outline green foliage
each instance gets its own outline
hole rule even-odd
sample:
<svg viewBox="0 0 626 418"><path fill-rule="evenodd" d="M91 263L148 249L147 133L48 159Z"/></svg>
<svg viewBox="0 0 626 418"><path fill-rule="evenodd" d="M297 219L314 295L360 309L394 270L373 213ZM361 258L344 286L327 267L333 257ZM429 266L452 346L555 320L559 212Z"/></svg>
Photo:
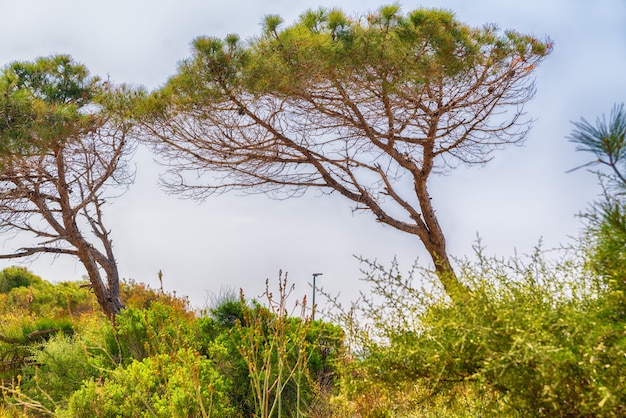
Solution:
<svg viewBox="0 0 626 418"><path fill-rule="evenodd" d="M210 314L220 327L227 328L231 328L238 323L245 325L246 315L250 309L244 304L237 300L226 300L211 310Z"/></svg>
<svg viewBox="0 0 626 418"><path fill-rule="evenodd" d="M43 280L26 269L19 267L10 267L0 271L0 278L5 289L10 288L7 292L0 294L0 360L2 364L0 376L5 382L14 382L20 374L24 380L24 388L33 389L28 380L36 376L37 354L44 350L48 340L56 338L59 332L69 337L80 327L78 313L90 314L94 311L95 303L93 296L87 289L81 288L79 283L66 282L53 285Z"/></svg>
<svg viewBox="0 0 626 418"><path fill-rule="evenodd" d="M102 377L84 383L83 387L71 395L67 408L60 411L60 416L116 416L134 410L140 416L249 416L256 412L258 416L306 416L313 408L318 395L318 380L326 383L326 390L332 389L334 372L333 361L340 353L343 335L339 329L330 325L288 316L286 310L273 306L269 309L258 304L224 298L208 311L212 315L196 319L186 311L159 301L152 302L148 308L128 308L116 317L115 330L105 331L108 343L106 351L115 362L109 364L111 371ZM264 395L268 408L257 403ZM87 350L94 354L99 350Z"/></svg>
<svg viewBox="0 0 626 418"><path fill-rule="evenodd" d="M607 314L615 320L622 320L626 318L626 254L624 250L626 246L626 211L623 201L608 193L605 189L603 198L591 205L589 210L581 216L587 221L586 238L590 249L588 259L589 268L602 277L604 286L608 289L610 299L613 303L609 308L607 304Z"/></svg>
<svg viewBox="0 0 626 418"><path fill-rule="evenodd" d="M95 375L95 369L90 367L82 343L75 339L75 333L81 326L82 319L93 314L96 305L92 294L86 289L80 287L80 283L66 282L53 285L43 280L26 269L18 267L10 267L0 272L3 282L10 290L0 295L0 356L3 364L0 372L5 403L9 411L21 409L37 411L41 414L51 414L56 407L64 404L69 394L80 387L84 378Z"/></svg>
<svg viewBox="0 0 626 418"><path fill-rule="evenodd" d="M19 374L32 376L34 360L33 353L40 349L40 344L44 344L49 339L59 333L70 335L74 332L74 324L67 318L46 318L30 316L25 317L18 314L6 314L2 315L3 320L12 322L3 323L0 329L0 360L2 364L0 371L0 378L9 381L14 380Z"/></svg>
<svg viewBox="0 0 626 418"><path fill-rule="evenodd" d="M94 307L94 301L92 293L81 282L63 282L53 285L34 275L26 269L15 267L10 267L0 271L0 279L10 290L0 295L0 312L18 312L22 311L29 315L44 316L51 318L67 315L77 314L81 312L90 312Z"/></svg>
<svg viewBox="0 0 626 418"><path fill-rule="evenodd" d="M623 103L614 106L608 119L604 115L596 120L595 126L583 118L578 122L573 123L575 128L569 136L570 141L577 145L576 150L593 154L594 160L576 169L587 166L599 166L608 169L608 173L600 170L595 171L603 190L601 198L592 203L588 211L581 215L587 222L586 236L590 250L588 260L589 266L603 278L610 294L611 306L607 308L607 315L614 320L623 320L626 316L626 258L624 250L626 243L626 200L624 200L624 191L626 187L626 119L626 110Z"/></svg>
<svg viewBox="0 0 626 418"><path fill-rule="evenodd" d="M158 354L117 369L104 381L89 381L86 385L71 396L67 411L63 411L59 416L76 417L106 417L125 416L158 417L232 417L235 411L229 406L226 394L230 383L217 373L211 362L192 349L182 348L167 354Z"/></svg>
<svg viewBox="0 0 626 418"><path fill-rule="evenodd" d="M84 380L98 376L98 370L91 366L88 354L80 340L75 339L62 333L56 333L49 340L31 349L32 353L29 359L34 368L28 367L22 377L24 383L20 388L23 393L28 393L31 399L36 400L51 410L61 406L66 402L68 396L82 386Z"/></svg>
<svg viewBox="0 0 626 418"><path fill-rule="evenodd" d="M613 304L611 308L613 317L618 316L623 319L626 315L626 258L624 250L626 243L626 200L624 200L624 191L626 187L626 110L623 104L613 106L608 121L605 116L596 120L595 126L583 118L578 122L573 123L575 128L568 138L577 145L576 150L593 154L595 159L584 166L598 166L608 168L609 172L596 171L603 190L603 196L591 205L588 211L581 216L587 221L587 237L591 251L589 261L590 267L604 278L605 285L609 288Z"/></svg>
<svg viewBox="0 0 626 418"><path fill-rule="evenodd" d="M180 311L186 311L189 307L189 301L184 297L178 297L175 292L171 294L164 292L161 288L160 290L154 289L143 283L139 283L133 280L122 281L120 291L121 297L125 305L130 308L146 309L151 307L154 302L160 302Z"/></svg>
<svg viewBox="0 0 626 418"><path fill-rule="evenodd" d="M109 343L108 352L122 361L140 360L153 355L175 352L179 347L192 347L196 346L195 338L197 333L192 315L188 312L171 305L158 301L153 303L147 309L130 308L126 309L116 317L116 322L112 334L108 336Z"/></svg>
<svg viewBox="0 0 626 418"><path fill-rule="evenodd" d="M13 153L24 154L48 147L57 141L81 132L91 124L90 117L82 110L92 99L96 91L97 80L89 77L85 66L75 63L68 55L57 55L39 58L32 62L15 62L5 67L0 75L0 156Z"/></svg>
<svg viewBox="0 0 626 418"><path fill-rule="evenodd" d="M626 399L626 380L620 372L626 365L626 334L624 324L606 320L605 308L608 302L599 278L584 267L584 253L575 253L561 260L549 262L544 253L539 250L526 261L518 257L508 261L487 257L479 250L476 263L461 262L462 278L473 288L473 299L465 304L451 304L439 288L431 273L419 269L418 287L412 280L397 274L397 267L387 270L376 264L366 280L372 283L373 294L362 298L340 319L358 351L354 360L346 363L342 381L342 395L335 399L335 403L365 416L437 416L441 414L459 416L622 416Z"/></svg>
<svg viewBox="0 0 626 418"><path fill-rule="evenodd" d="M77 283L61 283L53 285L40 279L31 279L29 287L17 286L4 294L3 326L0 333L4 339L0 345L6 355L4 365L10 365L3 375L4 407L9 415L21 410L40 416L205 416L244 417L255 413L254 383L260 384L268 400L276 406L272 414L271 407L264 416L310 415L325 409L327 395L333 390L336 374L334 363L342 353L343 332L333 325L292 316L281 308L224 297L209 312L211 316L197 318L189 310L187 301L134 282L124 284L122 294L130 307L117 316L114 326L98 309L93 295ZM258 374L249 372L252 358L257 358ZM19 274L25 277L37 277L22 269Z"/></svg>
<svg viewBox="0 0 626 418"><path fill-rule="evenodd" d="M306 339L311 322L303 318L291 320L286 303L291 290L287 286L287 279L279 279L279 298L275 301L268 287L266 293L269 309L259 307L253 310L246 309L243 323L238 321L230 332L236 348L248 367L249 382L255 404L255 415L260 417L283 416L301 416L306 402L302 395L306 393L302 386L307 385L308 360L310 349ZM306 306L303 302L301 315L305 314ZM243 295L241 305L245 305Z"/></svg>
<svg viewBox="0 0 626 418"><path fill-rule="evenodd" d="M3 269L0 273L0 293L8 293L12 288L21 287L37 286L42 284L42 279L26 269L27 268L14 266Z"/></svg>
<svg viewBox="0 0 626 418"><path fill-rule="evenodd" d="M318 321L313 321L305 314L306 308L304 301L297 301L291 310L287 305L287 299L294 287L287 287L286 277L280 280L277 299L269 289L264 294L267 307L256 301L248 303L242 295L238 300L232 295L223 295L208 311L210 317L200 318L201 340L208 341L204 349L209 357L213 359L220 372L231 379L233 387L230 393L231 405L236 406L240 416L307 416L318 408L319 400L334 388L335 371L334 363L341 354L343 345L343 333L338 327Z"/></svg>
<svg viewBox="0 0 626 418"><path fill-rule="evenodd" d="M244 417L253 416L255 410L253 394L250 387L250 380L247 365L239 353L236 345L230 335L230 328L219 328L219 331L215 332L217 323L211 318L198 318L201 323L202 330L200 338L203 342L202 347L202 352L213 361L217 370L227 379L233 383L228 393L229 403L236 409L237 413L234 417Z"/></svg>
<svg viewBox="0 0 626 418"><path fill-rule="evenodd" d="M626 150L626 110L623 103L620 105L615 105L612 110L608 122L606 117L598 118L595 126L583 118L578 122L573 122L575 128L569 137L571 141L577 145L576 151L588 152L593 154L597 158L586 165L591 165L600 164L608 167L612 173L612 179L614 183L622 187L626 187L626 168L625 164Z"/></svg>
<svg viewBox="0 0 626 418"><path fill-rule="evenodd" d="M181 98L188 97L202 103L202 98L219 97L221 92L228 94L226 86L247 88L250 92L271 92L288 95L303 92L310 85L341 80L346 81L385 75L389 91L417 83L439 82L439 78L456 77L478 65L492 66L494 72L515 65L515 57L528 61L527 66L549 53L552 44L510 31L500 35L494 27L473 29L457 21L450 11L431 9L418 9L402 15L399 5L382 7L364 19L352 19L339 9L306 10L295 25L280 29L283 19L276 15L265 16L262 36L248 45L244 45L231 35L223 42L216 38L200 37L193 42L195 57L182 63L179 75L171 80L168 88L173 88Z"/></svg>
<svg viewBox="0 0 626 418"><path fill-rule="evenodd" d="M434 416L572 416L623 417L626 403L626 327L604 277L591 268L589 248L566 251L560 260L539 249L527 258L517 257L507 260L488 257L479 249L474 260L459 260L461 277L472 290L473 299L465 304L451 304L433 272L415 268L408 278L400 274L397 266L387 269L372 262L366 278L373 290L356 302L348 312L334 311L346 331L349 350L343 347L344 331L336 325L308 319L304 302L287 307L288 287L281 281L277 299L268 291L266 305L225 297L198 319L177 301L153 296L144 285L130 285L125 292L142 308L129 308L119 315L115 327L98 311L69 312L55 319L6 311L1 316L12 324L2 329L5 336L20 342L6 346L20 347L22 358L14 373L6 375L3 387L6 411L27 410L39 415L112 417L117 416L360 416L365 417ZM48 293L58 286L68 292L83 289L49 284L39 287ZM27 334L53 328L70 331L37 334L30 340ZM48 298L50 308L63 298ZM31 289L15 287L7 295Z"/></svg>
<svg viewBox="0 0 626 418"><path fill-rule="evenodd" d="M64 409L72 393L82 387L85 381L93 378L101 380L121 364L131 364L133 355L146 357L159 350L171 354L180 348L179 343L186 344L193 340L191 331L195 326L192 313L186 309L186 301L151 290L144 285L132 282L124 285L124 297L134 305L147 305L153 308L144 312L137 308L132 308L122 322L122 327L117 335L110 321L101 314L93 294L79 282L64 282L53 285L20 268L10 268L0 272L1 277L26 277L30 285L26 287L13 287L8 293L0 294L0 319L0 353L3 362L2 374L5 403L9 411L21 409L52 415L55 409ZM138 324L129 324L133 319L137 319ZM129 336L134 331L140 335ZM10 282L25 282L16 279Z"/></svg>

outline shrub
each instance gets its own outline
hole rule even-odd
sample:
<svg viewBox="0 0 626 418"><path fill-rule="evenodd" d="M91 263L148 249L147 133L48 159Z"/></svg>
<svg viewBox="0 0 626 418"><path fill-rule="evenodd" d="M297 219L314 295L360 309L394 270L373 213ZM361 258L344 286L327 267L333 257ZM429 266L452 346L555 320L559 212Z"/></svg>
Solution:
<svg viewBox="0 0 626 418"><path fill-rule="evenodd" d="M197 334L196 325L193 314L178 307L159 302L153 302L147 309L131 308L123 310L121 314L117 315L115 327L107 337L108 341L108 352L121 361L140 360L149 356L157 354L176 352L177 348L194 346L198 343L195 338Z"/></svg>
<svg viewBox="0 0 626 418"><path fill-rule="evenodd" d="M0 273L0 293L8 293L11 289L19 287L24 287L37 286L43 284L43 280L39 277L35 275L26 268L14 266L3 269Z"/></svg>
<svg viewBox="0 0 626 418"><path fill-rule="evenodd" d="M267 281L265 295L267 307L257 305L252 309L247 306L242 292L240 304L243 318L237 320L230 331L231 341L247 367L249 382L249 387L254 403L255 416L263 417L280 416L305 416L313 407L315 398L320 396L322 382L327 390L332 384L332 362L341 347L343 340L343 333L332 325L313 320L307 316L306 299L296 301L293 307L288 306L288 299L294 287L288 286L287 277L280 275L278 285L278 297L274 298ZM229 304L229 312L234 309Z"/></svg>
<svg viewBox="0 0 626 418"><path fill-rule="evenodd" d="M4 323L0 327L0 358L2 365L0 372L0 378L11 382L19 373L25 377L33 375L33 353L40 349L41 344L58 333L72 334L74 330L72 322L67 318L44 318L31 315L25 315L20 311L10 314L4 314L2 318Z"/></svg>
<svg viewBox="0 0 626 418"><path fill-rule="evenodd" d="M132 280L122 282L120 291L122 300L127 308L133 308L144 309L148 308L155 302L159 302L173 307L183 311L189 310L189 302L187 298L183 297L178 297L175 292L171 293L165 292L161 289L157 290L143 283ZM159 279L162 283L162 274L159 272Z"/></svg>
<svg viewBox="0 0 626 418"><path fill-rule="evenodd" d="M267 284L263 304L257 301L246 301L242 291L238 299L232 293L223 293L214 300L214 305L204 311L211 316L199 318L198 322L201 332L202 349L215 363L218 370L233 381L233 388L230 394L231 404L237 407L238 417L305 416L325 407L321 396L331 390L334 384L334 361L341 354L343 334L340 328L318 321L314 321L306 315L306 301L296 301L292 307L288 306L288 298L294 287L287 285L287 277L281 275L276 299Z"/></svg>
<svg viewBox="0 0 626 418"><path fill-rule="evenodd" d="M210 361L193 349L185 348L169 354L159 354L145 358L140 361L134 361L127 366L116 369L111 376L103 380L91 380L71 396L67 409L58 412L60 417L64 416L78 418L129 416L148 417L231 417L234 413L228 402L227 394L230 383L217 372Z"/></svg>
<svg viewBox="0 0 626 418"><path fill-rule="evenodd" d="M40 344L32 344L24 349L30 354L25 357L19 374L14 374L11 379L3 382L3 391L6 405L28 410L51 414L54 409L65 404L72 392L81 387L83 380L97 375L97 370L89 365L88 356L81 343L72 337L58 331Z"/></svg>
<svg viewBox="0 0 626 418"><path fill-rule="evenodd" d="M620 375L626 366L626 338L624 324L606 320L604 310L607 300L597 277L584 266L584 258L579 252L557 261L548 261L545 253L538 250L526 260L516 257L508 261L486 257L479 248L475 262L459 261L462 278L472 288L473 298L464 304L452 304L445 296L429 271L417 270L421 281L416 287L412 277L404 278L395 266L388 270L374 263L366 279L372 284L373 292L355 303L351 310L337 316L347 330L355 351L353 360L346 363L342 380L342 396L336 399L337 404L363 416L450 415L519 416L623 416L626 403L626 379Z"/></svg>

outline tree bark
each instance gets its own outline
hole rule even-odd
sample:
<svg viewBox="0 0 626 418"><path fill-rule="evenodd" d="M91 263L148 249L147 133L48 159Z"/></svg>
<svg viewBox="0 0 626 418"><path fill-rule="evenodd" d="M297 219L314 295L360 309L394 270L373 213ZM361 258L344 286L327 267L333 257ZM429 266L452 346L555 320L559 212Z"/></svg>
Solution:
<svg viewBox="0 0 626 418"><path fill-rule="evenodd" d="M96 260L90 249L82 245L83 249L79 249L79 259L86 269L93 290L97 300L104 313L112 320L116 315L120 313L124 306L119 297L119 279L117 273L117 268L111 272L106 272L108 285L105 285Z"/></svg>
<svg viewBox="0 0 626 418"><path fill-rule="evenodd" d="M427 250L434 262L435 267L435 271L446 293L454 303L461 303L471 297L471 289L461 282L456 274L448 256L445 250L445 243L443 249L437 249L431 246L426 246Z"/></svg>

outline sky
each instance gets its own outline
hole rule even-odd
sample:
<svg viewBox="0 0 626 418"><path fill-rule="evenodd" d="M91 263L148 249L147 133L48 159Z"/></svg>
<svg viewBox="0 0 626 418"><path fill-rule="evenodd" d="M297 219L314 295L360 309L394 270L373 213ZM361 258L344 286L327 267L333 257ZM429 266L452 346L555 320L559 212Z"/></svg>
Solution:
<svg viewBox="0 0 626 418"><path fill-rule="evenodd" d="M459 20L477 28L487 23L554 41L554 50L537 70L535 98L524 109L535 122L523 146L513 146L495 154L493 160L483 167L460 168L445 176L431 179L431 194L453 257L470 256L478 235L489 254L501 256L529 252L541 241L545 249L569 243L583 228L578 216L600 192L595 176L585 170L567 171L588 161L590 156L575 151L575 146L566 139L581 116L592 121L626 99L626 2L622 0L524 0L432 0L399 2L405 12L422 6L451 10ZM339 196L325 196L315 190L292 200L273 200L264 195L222 194L200 203L165 194L156 184L161 170L148 150L140 148L134 158L138 177L127 193L109 203L104 216L110 229L121 276L158 288L158 271L163 271L163 288L188 297L193 307L202 308L215 293L242 288L249 298L262 294L266 279L275 284L281 269L296 286L294 297L311 294L312 273L323 273L316 282L331 294L341 293L344 302L356 298L359 290L367 291L356 255L388 266L395 257L406 272L416 260L427 265L429 259L418 239L378 223L367 213L352 213L353 204ZM234 32L246 40L258 34L263 15L280 14L288 25L308 8L339 7L352 16L368 13L387 3L378 1L264 0L123 0L95 1L73 0L0 0L0 65L59 53L68 54L88 67L92 75L109 77L111 81L156 89L175 73L178 62L190 55L190 42L199 35L223 37ZM48 281L79 280L85 273L78 261L44 256L33 261L1 260L0 268L22 264ZM0 252L6 253L33 242L26 236L0 236Z"/></svg>

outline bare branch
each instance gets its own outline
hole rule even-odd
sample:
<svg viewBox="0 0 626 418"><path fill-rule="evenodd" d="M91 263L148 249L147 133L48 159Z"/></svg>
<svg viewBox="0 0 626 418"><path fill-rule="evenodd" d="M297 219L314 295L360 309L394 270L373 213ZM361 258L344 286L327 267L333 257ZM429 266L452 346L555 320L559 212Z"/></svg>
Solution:
<svg viewBox="0 0 626 418"><path fill-rule="evenodd" d="M470 29L442 11L432 12L431 30L423 30L409 18L398 15L382 26L366 19L349 20L345 29L350 36L338 40L330 27L311 31L304 21L260 39L237 51L198 48L167 86L162 107L142 124L144 135L151 140L169 170L162 180L169 191L200 199L216 192L237 189L249 192L265 192L275 196L296 196L311 188L340 193L356 205L356 210L368 209L378 221L421 238L450 292L460 290L447 254L445 239L427 187L430 174L445 172L461 164L483 164L490 160L494 151L506 145L522 142L531 124L524 116L523 105L534 96L533 71L551 50L551 43L511 32L500 35L493 27Z"/></svg>
<svg viewBox="0 0 626 418"><path fill-rule="evenodd" d="M59 254L64 254L76 256L79 253L75 250L66 249L53 247L32 247L30 248L23 248L19 249L17 253L11 254L0 254L0 259L12 259L17 258L28 257L33 255L42 253Z"/></svg>

